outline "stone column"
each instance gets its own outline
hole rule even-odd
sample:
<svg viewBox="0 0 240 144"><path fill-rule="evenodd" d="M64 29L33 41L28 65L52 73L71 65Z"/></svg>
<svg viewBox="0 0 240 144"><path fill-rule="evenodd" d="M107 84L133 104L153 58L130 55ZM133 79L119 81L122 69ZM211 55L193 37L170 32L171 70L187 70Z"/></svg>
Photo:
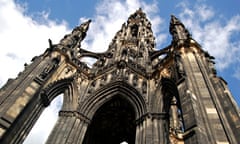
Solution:
<svg viewBox="0 0 240 144"><path fill-rule="evenodd" d="M46 144L65 144L82 143L86 130L88 124L88 120L86 120L86 118L81 117L77 112L71 111L60 111L58 120L54 128L49 136L47 141Z"/></svg>
<svg viewBox="0 0 240 144"><path fill-rule="evenodd" d="M165 115L156 113L157 114L149 114L142 119L144 120L142 120L137 123L136 130L136 138L135 143L138 144L159 144L159 143L163 144L167 142L168 140L166 132L166 128L164 127L165 119Z"/></svg>

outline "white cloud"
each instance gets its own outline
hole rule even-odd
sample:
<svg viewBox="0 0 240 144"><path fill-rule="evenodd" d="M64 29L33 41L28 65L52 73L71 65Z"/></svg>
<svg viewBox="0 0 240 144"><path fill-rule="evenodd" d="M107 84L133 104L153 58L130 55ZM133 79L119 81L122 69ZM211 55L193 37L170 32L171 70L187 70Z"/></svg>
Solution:
<svg viewBox="0 0 240 144"><path fill-rule="evenodd" d="M186 2L182 2L179 6L183 10L180 14L180 18L187 28L189 28L192 34L194 39L195 39L202 45L203 49L207 50L212 55L216 58L216 65L219 70L227 69L231 64L235 64L240 62L239 60L240 54L240 43L233 40L234 37L236 37L236 34L240 32L240 15L233 16L232 18L227 18L227 21L215 14L214 9L204 4L196 4L193 9L189 8L190 7Z"/></svg>
<svg viewBox="0 0 240 144"><path fill-rule="evenodd" d="M56 122L57 122L58 113L62 105L63 101L63 96L61 95L56 98L51 102L50 106L45 109L35 124L32 130L25 140L24 143L25 144L40 144L44 143L47 139Z"/></svg>
<svg viewBox="0 0 240 144"><path fill-rule="evenodd" d="M48 46L47 38L51 38L55 44L69 31L65 22L57 23L49 19L47 12L40 12L37 20L24 14L27 7L27 3L23 6L15 3L13 0L0 0L0 38L1 42L0 55L0 67L3 69L0 74L0 87L6 82L7 78L16 76L18 72L22 71L24 62L28 63L33 56L41 54ZM232 38L236 32L240 33L240 15L231 18L224 24L213 17L217 15L211 7L204 5L190 9L186 3L182 3L178 6L182 8L180 18L187 27L190 28L194 38L202 44L204 48L217 58L217 66L221 69L227 68L230 64L240 62L240 42L232 42ZM167 39L167 34L163 34L161 29L165 21L160 17L156 15L159 11L156 1L152 3L146 3L139 0L105 0L97 5L95 15L92 19L93 21L90 26L87 36L82 46L84 48L100 52L106 50L109 44L117 31L120 30L122 24L127 20L128 16L141 7L146 13L152 24L158 45L160 45ZM31 138L30 143L37 137L40 137L43 133L47 133L40 128L47 127L40 124L36 129L38 132L34 131L36 135ZM54 103L52 108L49 109L50 113L46 112L47 117L51 117L53 113L56 113ZM80 23L89 18L82 17L84 18L80 18ZM239 68L237 68L238 74L236 72L236 77L239 77ZM46 123L44 119L42 123ZM39 139L38 143L42 143Z"/></svg>
<svg viewBox="0 0 240 144"><path fill-rule="evenodd" d="M66 23L63 22L59 24L53 21L48 19L48 13L43 12L41 17L41 21L36 21L31 17L24 14L25 10L21 5L17 4L12 0L1 0L0 3L0 38L1 42L0 55L0 68L5 69L1 71L0 80L0 87L6 82L7 78L16 77L17 73L23 70L23 64L30 62L31 58L44 52L44 51L48 46L48 38L51 38L54 42L58 42L67 32L67 28Z"/></svg>
<svg viewBox="0 0 240 144"><path fill-rule="evenodd" d="M159 29L161 24L163 23L163 19L160 17L156 15L158 11L157 3L156 2L150 3L152 4L147 3L137 0L127 0L123 1L119 0L104 0L104 1L98 4L96 8L96 14L93 18L93 20L90 26L85 42L83 42L83 48L100 52L105 51L108 47L109 44L117 31L120 30L122 24L127 21L127 17L128 18L130 14L134 13L137 9L142 8L144 12L146 12L153 26L153 32L155 32L156 39L160 46L168 36L165 34L160 34L161 30ZM83 22L86 18L81 18L79 22Z"/></svg>
<svg viewBox="0 0 240 144"><path fill-rule="evenodd" d="M35 18L25 14L28 5L25 3L21 5L16 3L12 0L0 0L0 37L1 41L0 56L0 67L4 69L0 74L0 87L6 82L7 78L16 77L17 73L23 70L23 66L25 62L30 63L31 58L44 52L48 45L47 39L51 38L55 44L69 31L65 22L60 23L60 24L48 18L49 12L39 12ZM159 28L163 21L164 20L155 14L158 12L157 3L148 4L137 0L128 0L124 1L118 0L105 0L96 7L96 14L93 18L86 40L83 43L82 47L96 51L105 51L117 31L120 30L122 24L127 20L128 16L141 7L146 12L154 26L153 30L155 33L157 40L161 41L167 37L163 34L159 35ZM60 108L53 103L51 107L46 110L43 115L44 118L39 119L38 123L32 130L30 135L24 143L43 143L46 138L46 134L50 131L45 128L49 127L55 123L57 117L52 115L57 113L56 108ZM80 18L80 22L84 21L88 18ZM45 122L47 117L47 123Z"/></svg>
<svg viewBox="0 0 240 144"><path fill-rule="evenodd" d="M214 16L214 12L211 8L206 6L207 5L202 5L198 7L197 10L199 13L200 19L204 21L205 21L212 18Z"/></svg>
<svg viewBox="0 0 240 144"><path fill-rule="evenodd" d="M16 77L18 73L22 71L24 67L24 63L29 63L33 56L42 54L48 46L48 38L51 38L56 44L68 31L66 22L58 23L49 19L48 18L48 13L44 12L39 12L37 19L30 16L25 15L26 5L21 5L16 3L12 0L0 0L0 39L1 43L0 52L0 65L1 69L0 78L0 87L6 82L8 78L12 78ZM43 143L51 129L53 127L57 117L59 106L53 102L52 107L48 108L43 114L43 118L40 118L37 125L31 132L31 134L25 143L33 144L39 144ZM56 103L61 103L58 98Z"/></svg>

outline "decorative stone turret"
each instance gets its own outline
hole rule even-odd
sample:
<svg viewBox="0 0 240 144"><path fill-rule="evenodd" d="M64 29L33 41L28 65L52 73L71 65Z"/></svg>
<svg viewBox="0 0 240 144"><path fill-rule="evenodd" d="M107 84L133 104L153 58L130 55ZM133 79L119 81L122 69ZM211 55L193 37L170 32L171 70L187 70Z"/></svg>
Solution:
<svg viewBox="0 0 240 144"><path fill-rule="evenodd" d="M173 44L178 46L183 45L189 43L189 42L191 38L191 36L189 32L185 27L181 21L177 19L174 15L171 15L170 25L169 29L170 33L172 36L172 42Z"/></svg>
<svg viewBox="0 0 240 144"><path fill-rule="evenodd" d="M192 39L187 29L175 16L171 16L170 29L172 36L172 42L164 48L157 50L151 26L144 12L140 9L128 17L127 21L116 34L106 51L101 53L92 52L81 48L81 43L84 39L89 26L90 20L77 27L69 34L64 37L58 44L54 44L49 40L50 47L41 55L33 58L32 63L25 65L25 70L19 74L16 79L11 79L0 91L0 144L17 144L22 143L45 107L49 105L54 98L62 94L64 98L57 122L46 143L51 144L93 144L102 143L109 144L127 142L131 144L164 144L168 143L175 144L203 144L207 143L216 144L240 143L240 118L238 109L227 87L226 83L222 78L218 77L214 68L214 58L204 51L198 43ZM81 60L85 57L98 59L91 67Z"/></svg>

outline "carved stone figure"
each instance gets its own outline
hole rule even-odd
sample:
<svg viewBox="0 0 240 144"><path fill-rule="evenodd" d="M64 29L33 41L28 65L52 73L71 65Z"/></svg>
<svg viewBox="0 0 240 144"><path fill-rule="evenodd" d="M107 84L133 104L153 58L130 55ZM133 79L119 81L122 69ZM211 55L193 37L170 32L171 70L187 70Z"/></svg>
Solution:
<svg viewBox="0 0 240 144"><path fill-rule="evenodd" d="M90 21L84 23L74 29L71 34L66 35L57 45L50 44L50 48L31 62L17 78L10 81L0 91L0 144L21 144L29 133L34 124L44 110L56 97L63 96L63 101L56 123L45 144L119 144L125 141L130 144L240 144L240 120L239 111L226 83L222 78L212 74L211 70L213 66L212 59L188 33L185 27L175 16L171 17L170 30L173 40L167 47L157 50L151 24L143 11L139 9L133 14L116 34L106 51L100 53L88 51L82 48L80 43L85 37ZM81 58L88 57L98 59L93 66L88 66Z"/></svg>

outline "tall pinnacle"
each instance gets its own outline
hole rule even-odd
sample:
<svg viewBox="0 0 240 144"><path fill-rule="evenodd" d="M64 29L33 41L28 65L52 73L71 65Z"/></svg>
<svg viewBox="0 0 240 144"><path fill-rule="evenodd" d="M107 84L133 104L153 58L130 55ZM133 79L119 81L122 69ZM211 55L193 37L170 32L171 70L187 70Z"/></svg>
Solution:
<svg viewBox="0 0 240 144"><path fill-rule="evenodd" d="M143 12L141 8L139 8L135 13L131 14L129 18L128 17L128 22L139 20L143 18L145 19L146 18L146 14Z"/></svg>
<svg viewBox="0 0 240 144"><path fill-rule="evenodd" d="M182 24L182 22L173 15L171 15L171 18L170 25L173 24L171 25L178 24Z"/></svg>
<svg viewBox="0 0 240 144"><path fill-rule="evenodd" d="M146 15L142 10L140 7L137 11L130 15L128 19L126 25L125 22L122 26L122 29L116 34L115 39L119 39L120 40L124 39L129 42L129 41L133 41L135 38L135 42L145 41L150 41L154 43L153 41L154 39L153 33L151 28L151 24L149 20L148 20ZM138 45L140 43L134 43Z"/></svg>
<svg viewBox="0 0 240 144"><path fill-rule="evenodd" d="M171 15L170 25L169 30L172 36L172 39L174 43L181 44L185 43L185 41L189 39L191 37L189 32L185 27L183 23L173 15Z"/></svg>
<svg viewBox="0 0 240 144"><path fill-rule="evenodd" d="M90 22L92 21L90 20L87 21L83 23L79 26L73 29L72 33L64 36L64 38L60 41L60 45L61 45L68 48L72 48L81 43L81 41L85 38L87 30L88 30Z"/></svg>
<svg viewBox="0 0 240 144"><path fill-rule="evenodd" d="M149 55L153 50L154 52L155 44L155 39L151 28L151 24L146 15L142 10L141 8L137 10L137 11L130 15L126 23L123 24L121 29L117 32L112 42L109 47L108 52L108 53L112 53L113 56L111 62L114 61L119 61L129 63L131 63L140 66L138 67L149 65L150 59L149 60Z"/></svg>
<svg viewBox="0 0 240 144"><path fill-rule="evenodd" d="M87 30L88 30L91 20L89 20L83 23L79 26L74 29L72 33L74 37L75 35L78 36L80 42L81 41L85 38Z"/></svg>

